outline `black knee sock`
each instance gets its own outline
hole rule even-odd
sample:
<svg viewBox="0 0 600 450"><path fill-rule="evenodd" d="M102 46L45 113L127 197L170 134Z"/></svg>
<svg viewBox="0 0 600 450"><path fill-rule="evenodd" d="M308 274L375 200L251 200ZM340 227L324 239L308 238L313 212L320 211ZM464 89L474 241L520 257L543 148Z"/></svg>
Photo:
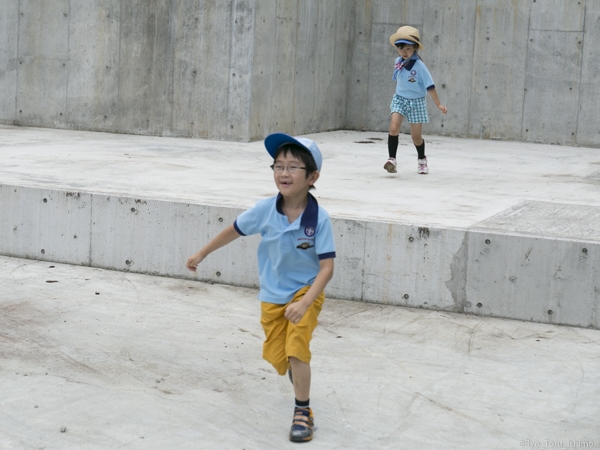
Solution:
<svg viewBox="0 0 600 450"><path fill-rule="evenodd" d="M388 149L389 157L392 158L396 158L397 151L398 145L398 136L396 136L388 135Z"/></svg>
<svg viewBox="0 0 600 450"><path fill-rule="evenodd" d="M425 141L422 141L424 142L420 145L419 146L415 145L416 148L418 153L418 159L425 159Z"/></svg>

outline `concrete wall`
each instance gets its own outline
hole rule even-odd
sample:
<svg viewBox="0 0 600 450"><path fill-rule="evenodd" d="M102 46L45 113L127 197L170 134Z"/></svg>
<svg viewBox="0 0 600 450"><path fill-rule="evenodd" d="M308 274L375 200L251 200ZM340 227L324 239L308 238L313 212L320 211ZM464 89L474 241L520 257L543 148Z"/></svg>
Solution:
<svg viewBox="0 0 600 450"><path fill-rule="evenodd" d="M230 140L254 140L276 130L300 134L343 128L386 131L389 124L389 103L395 87L390 79L395 50L386 39L403 23L419 27L426 49L421 53L435 79L442 102L449 108L449 114L443 117L429 100L431 120L424 133L593 146L600 146L599 106L596 100L600 95L600 0L569 2L562 0L468 0L422 0L146 0L3 0L0 5L0 123L159 135L188 136Z"/></svg>
<svg viewBox="0 0 600 450"><path fill-rule="evenodd" d="M4 21L16 24L8 29L2 28L0 42L9 41L8 61L15 70L0 78L1 103L12 101L15 109L3 111L0 119L5 123L131 133L239 139L247 138L248 106L251 98L252 34L254 23L254 1L249 1L131 0L75 1L3 0Z"/></svg>
<svg viewBox="0 0 600 450"><path fill-rule="evenodd" d="M600 272L600 245L598 241L567 240L481 228L465 229L419 227L408 224L349 220L332 217L338 254L334 278L327 287L327 295L339 298L576 326L600 328L600 278L594 275ZM240 213L239 209L101 194L5 185L0 186L0 254L10 256L177 277L190 277L184 265L191 249L200 247ZM260 236L240 238L202 263L198 279L236 285L257 287L256 250Z"/></svg>
<svg viewBox="0 0 600 450"><path fill-rule="evenodd" d="M408 24L419 28L426 49L420 53L433 75L441 101L448 107L449 113L444 117L428 99L431 123L425 126L425 133L469 137L532 141L573 145L600 146L600 129L597 118L600 112L596 99L600 96L599 70L600 66L600 0L569 2L559 0L516 1L504 2L496 0L444 1L375 0L366 7L356 9L356 32L353 37L353 47L360 50L352 53L352 77L349 81L349 104L347 122L348 128L385 131L389 125L389 105L394 87L390 79L395 51L385 39L401 25Z"/></svg>
<svg viewBox="0 0 600 450"><path fill-rule="evenodd" d="M252 81L252 96L250 108L250 138L261 139L268 134L277 130L301 134L344 128L346 112L346 84L349 44L352 31L352 8L354 1L342 0L307 0L293 1L257 0Z"/></svg>
<svg viewBox="0 0 600 450"><path fill-rule="evenodd" d="M3 0L0 12L0 123L80 129L126 133L198 137L245 141L264 137L270 130L281 129L298 134L344 127L346 86L344 75L350 34L350 2L343 0L235 0L229 1L199 0L89 0L81 1Z"/></svg>

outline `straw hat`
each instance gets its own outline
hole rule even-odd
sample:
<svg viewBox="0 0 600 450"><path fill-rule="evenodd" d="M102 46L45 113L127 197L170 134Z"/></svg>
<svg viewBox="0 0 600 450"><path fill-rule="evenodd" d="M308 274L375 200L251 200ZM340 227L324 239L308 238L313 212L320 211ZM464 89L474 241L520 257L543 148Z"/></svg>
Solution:
<svg viewBox="0 0 600 450"><path fill-rule="evenodd" d="M419 32L416 28L409 26L404 26L399 28L396 33L390 36L389 40L392 46L396 47L395 42L400 41L407 41L410 43L416 44L418 50L423 50L424 47L420 40L420 36Z"/></svg>

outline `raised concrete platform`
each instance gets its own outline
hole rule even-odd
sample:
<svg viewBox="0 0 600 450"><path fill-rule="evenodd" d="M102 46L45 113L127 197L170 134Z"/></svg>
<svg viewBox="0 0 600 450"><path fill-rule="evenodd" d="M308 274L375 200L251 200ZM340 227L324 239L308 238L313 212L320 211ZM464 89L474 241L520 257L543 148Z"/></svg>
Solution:
<svg viewBox="0 0 600 450"><path fill-rule="evenodd" d="M290 449L298 447L286 441L292 413L293 391L287 377L279 377L260 356L262 339L256 290L199 282L0 256L0 449L184 449ZM600 331L594 330L330 299L325 304L313 342L313 378L311 399L318 428L310 449L533 449L600 448L600 436L597 419L600 415Z"/></svg>
<svg viewBox="0 0 600 450"><path fill-rule="evenodd" d="M381 169L387 155L386 134L338 131L312 135L324 153L323 175L317 184L316 196L333 217L339 256L335 276L327 290L332 297L587 327L600 327L600 151L593 149L506 142L426 137L431 173L425 177L416 174L416 152L405 135L401 136L398 174L391 175ZM244 143L120 135L59 130L0 127L0 254L177 277L190 277L182 265L187 256L259 199L276 194L262 142ZM198 276L202 279L243 286L256 286L255 248L257 237L240 240L208 259Z"/></svg>

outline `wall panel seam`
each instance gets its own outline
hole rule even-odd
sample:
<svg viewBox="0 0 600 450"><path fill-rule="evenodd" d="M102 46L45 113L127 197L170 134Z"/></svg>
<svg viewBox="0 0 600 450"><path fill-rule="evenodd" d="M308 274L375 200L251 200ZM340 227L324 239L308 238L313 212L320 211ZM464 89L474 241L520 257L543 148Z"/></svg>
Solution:
<svg viewBox="0 0 600 450"><path fill-rule="evenodd" d="M291 86L295 88L296 82L296 78L295 76L298 72L298 43L300 31L300 26L299 22L300 14L300 2L304 0L296 0L296 5L295 26L295 47L294 52L295 58L294 65L294 69L292 72L293 81ZM292 113L291 122L291 128L292 134L301 134L296 127L296 102L297 95L291 95L292 101L291 109Z"/></svg>
<svg viewBox="0 0 600 450"><path fill-rule="evenodd" d="M87 265L91 267L93 262L92 259L92 247L94 228L94 217L93 212L94 198L94 194L90 192L90 213L89 232L89 236L88 257L88 261ZM97 195L100 196L100 194Z"/></svg>
<svg viewBox="0 0 600 450"><path fill-rule="evenodd" d="M524 134L525 111L525 107L527 94L527 77L529 62L529 47L531 27L531 4L529 7L528 18L527 35L526 42L525 59L524 70L525 74L524 87L524 91L522 100L521 105L521 121L520 140L527 141L527 138Z"/></svg>
<svg viewBox="0 0 600 450"><path fill-rule="evenodd" d="M367 247L367 228L366 223L363 227L363 243L364 241L363 249L362 262L361 277L361 285L360 300L365 302L365 266Z"/></svg>
<svg viewBox="0 0 600 450"><path fill-rule="evenodd" d="M72 17L71 12L71 0L70 0L68 4L67 39L67 60L65 63L65 104L64 119L65 123L62 125L66 128L74 128L68 124L70 118L69 107L69 76L71 49L70 45L71 29L71 21Z"/></svg>
<svg viewBox="0 0 600 450"><path fill-rule="evenodd" d="M15 88L15 95L14 118L13 123L19 123L19 117L18 113L19 109L19 99L20 77L21 56L20 53L20 39L21 35L20 31L21 27L21 0L19 0L18 4L17 13L17 37L16 62L17 70Z"/></svg>
<svg viewBox="0 0 600 450"><path fill-rule="evenodd" d="M581 35L581 61L579 66L578 89L578 95L576 119L575 128L575 142L578 143L579 141L579 119L581 108L582 87L583 68L585 55L586 41L586 31L587 3L583 9L583 21Z"/></svg>
<svg viewBox="0 0 600 450"><path fill-rule="evenodd" d="M170 102L170 107L168 123L169 122L168 133L172 135L175 128L173 117L174 111L173 103L174 99L175 59L175 49L177 41L174 16L176 16L175 0L171 0L169 10L169 28L170 32L169 43L169 52L171 79L166 92ZM186 126L189 126L189 121L186 121ZM163 136L165 132L164 129L162 132Z"/></svg>

